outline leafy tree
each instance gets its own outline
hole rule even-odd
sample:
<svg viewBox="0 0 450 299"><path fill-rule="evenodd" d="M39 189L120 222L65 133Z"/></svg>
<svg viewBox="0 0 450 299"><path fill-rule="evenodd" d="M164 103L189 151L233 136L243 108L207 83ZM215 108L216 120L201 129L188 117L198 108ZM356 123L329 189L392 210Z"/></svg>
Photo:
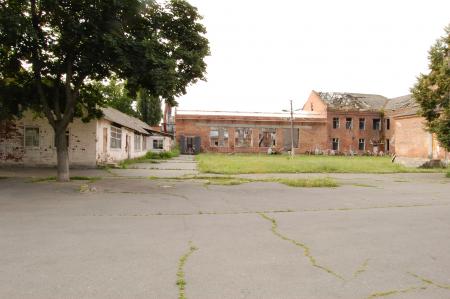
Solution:
<svg viewBox="0 0 450 299"><path fill-rule="evenodd" d="M427 125L430 132L435 133L438 140L443 147L450 151L450 24L445 30L446 35L440 38L431 48L429 52L429 66L430 72L427 74L420 74L417 82L411 90L414 99L420 104L421 108L420 114L427 120Z"/></svg>
<svg viewBox="0 0 450 299"><path fill-rule="evenodd" d="M114 76L127 82L127 87L133 95L139 88L146 88L151 94L170 100L185 93L188 85L204 79L206 66L203 58L209 54L208 40L204 37L205 30L197 9L184 0L170 0L164 4L151 0L122 0L118 1L98 0L0 0L0 109L20 116L21 109L30 108L46 117L55 132L57 149L58 181L69 181L69 163L65 132L68 125L76 116L86 121L101 114L98 106L105 105L105 101L93 82L102 81Z"/></svg>
<svg viewBox="0 0 450 299"><path fill-rule="evenodd" d="M129 115L135 117L140 117L137 111L133 109L133 102L135 102L135 98L131 96L129 91L127 90L124 82L119 82L116 78L112 78L106 85L100 82L96 83L97 88L104 99L106 107L109 106Z"/></svg>
<svg viewBox="0 0 450 299"><path fill-rule="evenodd" d="M146 123L152 126L156 126L160 123L162 116L161 101L159 97L151 95L146 89L142 89L139 91L139 95L137 103L137 108L139 115L140 119Z"/></svg>

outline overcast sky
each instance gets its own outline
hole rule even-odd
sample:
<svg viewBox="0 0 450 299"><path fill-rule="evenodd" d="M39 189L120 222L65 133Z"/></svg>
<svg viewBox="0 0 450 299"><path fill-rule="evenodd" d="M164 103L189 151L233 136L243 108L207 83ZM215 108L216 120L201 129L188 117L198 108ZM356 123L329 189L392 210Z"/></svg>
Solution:
<svg viewBox="0 0 450 299"><path fill-rule="evenodd" d="M259 111L278 111L288 107L288 99L293 99L296 107L300 107L306 100L311 90L324 91L342 91L379 94L389 97L407 95L418 74L427 70L427 52L436 39L444 34L444 27L450 23L450 0L405 1L383 0L372 1L360 0L318 0L310 1L288 0L189 0L204 17L203 22L208 31L207 36L210 42L211 56L207 58L208 67L207 82L200 82L189 88L187 95L178 99L180 109Z"/></svg>

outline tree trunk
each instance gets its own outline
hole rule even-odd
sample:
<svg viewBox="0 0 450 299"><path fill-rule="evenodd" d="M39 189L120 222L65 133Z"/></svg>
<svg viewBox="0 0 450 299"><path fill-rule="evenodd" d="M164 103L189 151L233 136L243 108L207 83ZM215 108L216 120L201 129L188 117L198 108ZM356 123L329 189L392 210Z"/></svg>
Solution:
<svg viewBox="0 0 450 299"><path fill-rule="evenodd" d="M57 151L57 182L66 182L70 181L69 172L69 166L68 147L65 130L55 130L55 140Z"/></svg>

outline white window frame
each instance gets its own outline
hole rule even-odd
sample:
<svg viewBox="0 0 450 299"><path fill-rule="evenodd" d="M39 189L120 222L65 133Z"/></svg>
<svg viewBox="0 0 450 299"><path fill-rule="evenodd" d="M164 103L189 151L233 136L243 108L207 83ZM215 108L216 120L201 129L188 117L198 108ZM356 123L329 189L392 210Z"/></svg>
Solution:
<svg viewBox="0 0 450 299"><path fill-rule="evenodd" d="M25 126L24 129L24 148L32 149L35 148L39 148L40 146L41 141L40 138L40 128L37 126ZM26 141L27 139L27 130L29 129L33 129L33 130L37 129L37 145L27 145Z"/></svg>
<svg viewBox="0 0 450 299"><path fill-rule="evenodd" d="M110 149L117 150L123 149L122 148L122 138L123 134L122 132L122 128L115 126L111 125L110 128ZM119 147L113 147L113 140L119 141ZM116 136L120 134L120 138ZM112 135L114 134L115 136Z"/></svg>
<svg viewBox="0 0 450 299"><path fill-rule="evenodd" d="M332 125L333 129L339 129L340 127L340 118L338 117L333 117L332 120ZM337 120L336 125L335 127L335 120Z"/></svg>
<svg viewBox="0 0 450 299"><path fill-rule="evenodd" d="M134 150L135 152L139 152L142 151L142 142L141 135L135 133L134 136Z"/></svg>

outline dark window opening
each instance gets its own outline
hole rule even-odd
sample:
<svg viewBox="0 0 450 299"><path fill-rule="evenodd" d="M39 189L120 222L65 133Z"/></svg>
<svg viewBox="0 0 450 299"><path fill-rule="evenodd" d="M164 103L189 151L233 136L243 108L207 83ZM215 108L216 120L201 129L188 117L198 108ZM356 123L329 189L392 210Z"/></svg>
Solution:
<svg viewBox="0 0 450 299"><path fill-rule="evenodd" d="M353 125L353 123L352 118L346 118L346 129L352 129Z"/></svg>
<svg viewBox="0 0 450 299"><path fill-rule="evenodd" d="M339 118L335 117L334 119L333 117L333 128L335 129L339 128Z"/></svg>
<svg viewBox="0 0 450 299"><path fill-rule="evenodd" d="M333 138L332 141L332 148L334 151L338 151L339 149L339 138Z"/></svg>
<svg viewBox="0 0 450 299"><path fill-rule="evenodd" d="M380 119L373 119L373 130L379 130L377 131L381 130L381 123Z"/></svg>
<svg viewBox="0 0 450 299"><path fill-rule="evenodd" d="M390 130L390 119L386 119L386 130Z"/></svg>
<svg viewBox="0 0 450 299"><path fill-rule="evenodd" d="M360 151L364 151L365 149L365 139L359 139L359 149Z"/></svg>
<svg viewBox="0 0 450 299"><path fill-rule="evenodd" d="M360 118L359 121L359 129L361 130L365 130L365 118Z"/></svg>

